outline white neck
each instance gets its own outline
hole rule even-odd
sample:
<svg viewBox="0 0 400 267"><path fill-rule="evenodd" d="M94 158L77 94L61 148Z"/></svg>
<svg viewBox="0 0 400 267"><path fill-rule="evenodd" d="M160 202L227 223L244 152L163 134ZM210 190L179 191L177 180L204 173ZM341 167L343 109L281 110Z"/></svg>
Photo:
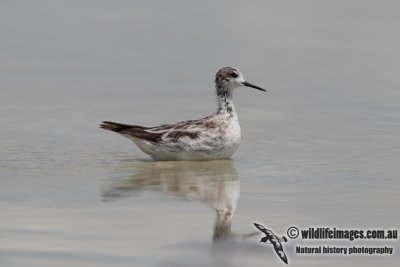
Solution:
<svg viewBox="0 0 400 267"><path fill-rule="evenodd" d="M228 90L220 88L217 87L217 100L218 108L217 113L220 114L226 113L229 114L233 114L236 112L234 106L233 102L233 98L232 89L228 89Z"/></svg>

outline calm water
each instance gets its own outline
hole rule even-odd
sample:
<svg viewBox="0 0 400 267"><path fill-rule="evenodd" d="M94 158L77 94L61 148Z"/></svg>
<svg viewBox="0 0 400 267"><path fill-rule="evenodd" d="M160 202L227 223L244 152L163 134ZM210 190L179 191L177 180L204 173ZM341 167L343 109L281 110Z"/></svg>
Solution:
<svg viewBox="0 0 400 267"><path fill-rule="evenodd" d="M253 2L214 2L158 1L1 1L0 6L0 115L0 266L215 266L281 266L270 245L258 245L260 235L254 236L253 221L261 222L279 235L286 235L286 229L293 224L300 227L325 226L343 228L399 228L400 222L400 75L399 4L395 2L349 1ZM101 119L147 125L199 118L215 111L213 76L217 69L226 65L239 67L247 80L268 89L267 93L244 89L236 90L235 102L242 128L242 143L232 160L209 162L153 162L128 140L97 128ZM304 256L293 253L299 240L289 240L284 247L292 266L358 266L395 265L399 260L399 241L354 243L367 246L387 245L396 248L396 256ZM325 245L335 246L337 242L320 241Z"/></svg>

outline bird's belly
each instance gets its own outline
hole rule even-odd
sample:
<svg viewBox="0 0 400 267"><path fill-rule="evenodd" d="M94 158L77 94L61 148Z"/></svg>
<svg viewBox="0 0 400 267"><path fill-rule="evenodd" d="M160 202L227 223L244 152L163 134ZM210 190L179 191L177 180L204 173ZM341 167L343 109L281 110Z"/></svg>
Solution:
<svg viewBox="0 0 400 267"><path fill-rule="evenodd" d="M136 145L145 153L150 155L155 160L210 160L231 158L230 157L234 154L238 147L240 142L240 134L239 137L235 136L233 138L227 137L221 140L210 140L194 145L190 143L170 144L157 144L139 139L133 139Z"/></svg>
<svg viewBox="0 0 400 267"><path fill-rule="evenodd" d="M224 145L226 146L220 145L214 147L208 146L203 148L181 147L177 148L163 147L158 147L154 149L153 153L149 153L153 159L158 160L206 160L225 159L229 158L234 154L238 147L238 145L231 145Z"/></svg>
<svg viewBox="0 0 400 267"><path fill-rule="evenodd" d="M145 153L150 155L155 160L210 160L230 158L236 151L241 141L241 130L236 117L234 120L229 123L227 127L223 129L223 134L221 131L215 132L211 131L202 135L198 139L182 138L178 142L172 143L167 142L157 143L136 138L131 138L140 149Z"/></svg>

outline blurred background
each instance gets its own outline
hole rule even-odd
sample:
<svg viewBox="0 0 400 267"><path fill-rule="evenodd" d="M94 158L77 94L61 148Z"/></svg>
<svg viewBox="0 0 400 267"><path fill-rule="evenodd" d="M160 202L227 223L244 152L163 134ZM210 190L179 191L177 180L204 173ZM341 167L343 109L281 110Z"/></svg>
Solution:
<svg viewBox="0 0 400 267"><path fill-rule="evenodd" d="M261 266L280 264L272 248L258 245L259 236L238 241L238 236L254 231L253 221L259 221L281 236L291 224L306 228L317 225L346 228L393 228L398 226L400 158L400 66L399 3L395 1L200 1L0 1L0 8L0 194L0 266L185 266ZM98 128L99 121L106 120L150 126L207 116L216 110L213 79L217 70L224 66L236 66L248 81L267 89L267 93L241 88L235 91L235 103L242 129L242 143L231 161L205 165L193 163L154 163L128 140ZM319 256L307 257L295 254L296 239L284 245L290 262L298 266L373 266L397 262L400 256ZM360 244L371 246L384 245L399 248L398 242L370 242ZM234 241L215 246L212 239L216 235ZM228 231L216 233L222 224Z"/></svg>

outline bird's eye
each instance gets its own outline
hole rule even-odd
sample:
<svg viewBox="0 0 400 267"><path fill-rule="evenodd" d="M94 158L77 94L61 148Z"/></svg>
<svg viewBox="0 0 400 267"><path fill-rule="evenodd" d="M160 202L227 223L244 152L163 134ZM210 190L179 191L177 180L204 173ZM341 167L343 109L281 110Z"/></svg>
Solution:
<svg viewBox="0 0 400 267"><path fill-rule="evenodd" d="M236 78L238 77L238 73L234 72L232 72L231 75L231 77Z"/></svg>

